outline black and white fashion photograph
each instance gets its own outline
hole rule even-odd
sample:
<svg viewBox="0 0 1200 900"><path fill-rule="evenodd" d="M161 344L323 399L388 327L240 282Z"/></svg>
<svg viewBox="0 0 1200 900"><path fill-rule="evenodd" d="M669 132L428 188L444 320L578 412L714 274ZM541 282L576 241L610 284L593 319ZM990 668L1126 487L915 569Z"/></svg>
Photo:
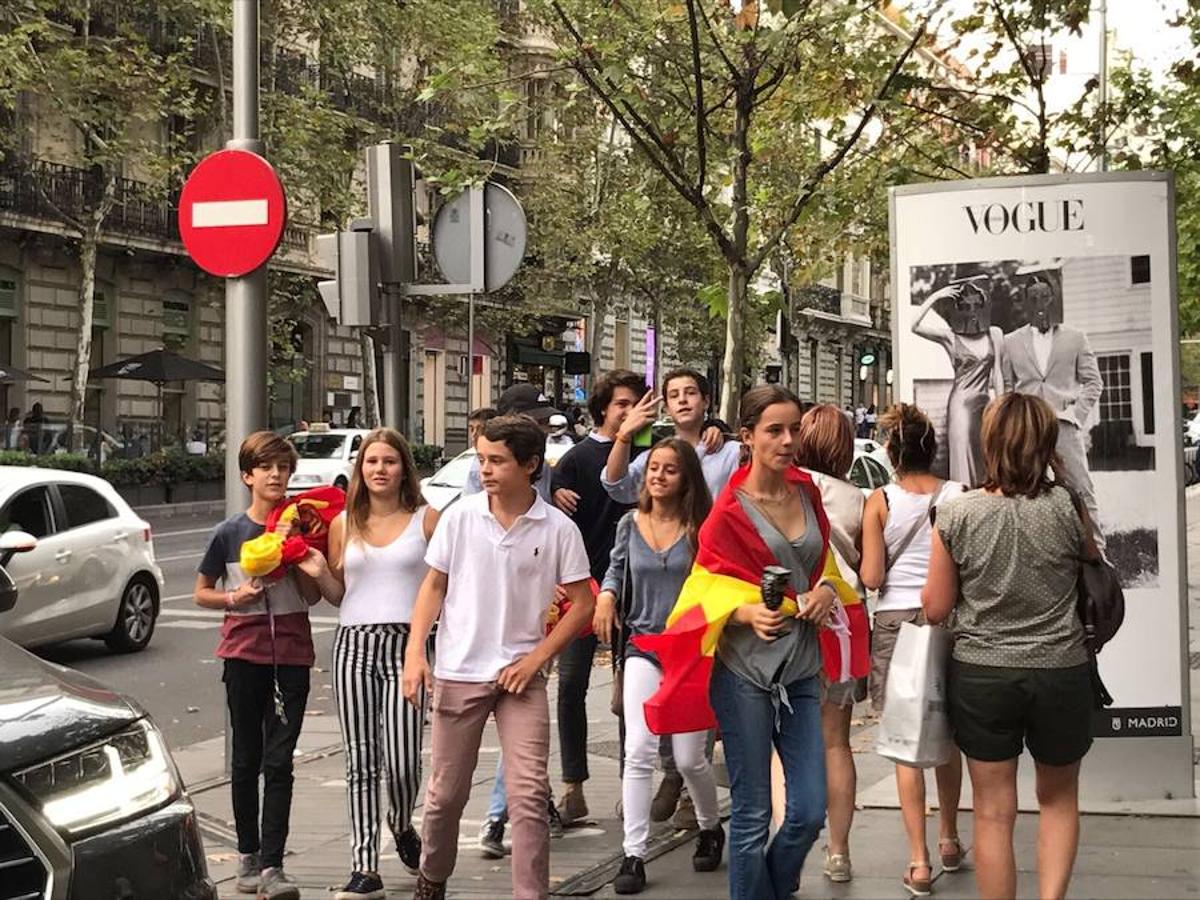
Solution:
<svg viewBox="0 0 1200 900"><path fill-rule="evenodd" d="M1155 468L1153 355L1149 322L1137 320L1136 309L1149 303L1152 274L1148 255L982 261L912 266L909 271L912 333L936 345L950 360L953 378L914 378L914 401L931 415L940 438L937 474L974 487L983 480L979 433L984 409L992 398L1006 391L1034 394L1048 402L1058 415L1061 476L1087 507L1093 521L1095 538L1128 587L1152 587L1158 582L1158 542L1149 490L1139 490L1131 472L1152 472Z"/></svg>

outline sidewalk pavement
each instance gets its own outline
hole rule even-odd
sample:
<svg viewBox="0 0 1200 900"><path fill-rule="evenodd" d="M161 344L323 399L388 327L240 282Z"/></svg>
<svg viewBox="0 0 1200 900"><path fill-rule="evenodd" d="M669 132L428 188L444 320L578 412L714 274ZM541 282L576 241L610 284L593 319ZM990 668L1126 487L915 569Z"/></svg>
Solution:
<svg viewBox="0 0 1200 900"><path fill-rule="evenodd" d="M1096 898L1200 898L1200 817L1088 814L1082 816L1080 848L1071 886L1072 896ZM331 716L308 716L298 747L292 824L286 868L300 883L307 899L324 897L348 878L350 862L343 761L337 724ZM559 896L615 897L610 883L621 861L621 824L613 808L620 795L617 756L617 722L609 711L611 671L599 655L588 696L590 780L585 788L592 816L584 826L568 829L565 838L551 842L551 888ZM897 811L885 800L892 765L873 753L876 721L864 713L856 712L851 739L858 767L859 805L851 836L855 879L848 885L833 885L821 876L823 835L806 862L799 897L869 898L906 897L899 880L909 856ZM198 810L211 874L224 898L239 897L233 890L236 850L228 785L222 777L223 738L214 738L175 753ZM460 856L447 896L493 900L511 895L509 862L482 860L475 847L486 808L499 747L494 724L488 724L460 834ZM647 868L646 900L703 900L729 897L727 861L717 873L697 874L691 869L692 836L664 825L655 827ZM1192 722L1200 721L1200 504L1199 488L1189 491L1189 591ZM1036 815L1020 814L1017 826L1018 896L1036 896ZM403 870L387 837L380 873L392 899L409 897L416 880ZM946 898L977 898L969 853L964 872L937 874L935 896ZM330 674L320 666L314 671L313 694L330 693ZM556 729L552 728L551 783L560 792ZM959 828L967 848L971 843L971 813L963 812ZM936 839L936 813L930 811L930 840ZM558 679L551 679L551 716ZM727 810L728 794L723 787L719 797Z"/></svg>
<svg viewBox="0 0 1200 900"><path fill-rule="evenodd" d="M1183 818L1085 815L1072 895L1099 898L1174 898L1200 895L1200 818ZM350 863L343 760L336 720L328 716L308 717L299 747L287 868L309 898L324 897L348 877ZM613 808L620 793L616 754L617 726L608 708L611 674L606 665L597 664L588 697L591 778L585 789L592 815L585 826L568 829L565 838L552 842L551 873L553 891L560 896L615 897L610 883L620 863L622 828ZM821 876L821 839L807 861L799 897L871 898L904 896L899 878L909 858L897 810L868 808L857 813L851 838L856 878L848 885L833 885ZM236 851L228 785L220 775L223 739L209 740L175 754L199 812L211 874L225 899L239 896L233 891ZM510 895L509 862L482 860L476 849L477 835L485 812L499 747L494 725L489 722L460 835L460 854L448 897L501 899ZM728 897L727 863L717 873L697 874L691 869L692 835L656 825L647 868L649 885L643 897L685 900ZM890 764L873 753L875 721L856 717L852 740L861 788L869 788L890 777ZM1035 896L1036 816L1021 814L1017 829L1020 896ZM391 898L409 897L416 880L402 869L389 839L385 838L382 874ZM934 887L939 898L977 897L971 871L940 875ZM555 738L550 766L552 781L558 791L559 762ZM314 690L329 691L329 673L315 672ZM969 812L963 813L960 828L969 847L972 825ZM930 840L936 837L936 813L930 813ZM722 787L720 798L727 809L728 793ZM551 679L552 703L557 679Z"/></svg>

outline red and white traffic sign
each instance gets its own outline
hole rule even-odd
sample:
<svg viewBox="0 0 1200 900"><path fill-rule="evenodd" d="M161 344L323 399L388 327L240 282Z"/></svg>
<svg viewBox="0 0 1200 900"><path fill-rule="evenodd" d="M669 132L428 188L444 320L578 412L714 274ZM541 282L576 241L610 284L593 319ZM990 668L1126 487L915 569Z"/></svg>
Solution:
<svg viewBox="0 0 1200 900"><path fill-rule="evenodd" d="M257 269L271 257L282 238L287 212L284 188L271 165L257 154L244 150L225 149L207 156L194 169L183 187L178 210L180 235L190 256L205 272L222 277L239 277Z"/></svg>

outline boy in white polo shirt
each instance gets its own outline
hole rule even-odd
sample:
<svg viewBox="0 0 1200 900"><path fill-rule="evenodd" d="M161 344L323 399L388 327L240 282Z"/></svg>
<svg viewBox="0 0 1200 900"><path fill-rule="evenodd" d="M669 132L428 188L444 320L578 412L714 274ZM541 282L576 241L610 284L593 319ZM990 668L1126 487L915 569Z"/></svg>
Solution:
<svg viewBox="0 0 1200 900"><path fill-rule="evenodd" d="M484 492L464 497L445 511L430 542L425 562L431 567L417 598L403 673L404 696L415 703L423 680L433 694L431 772L423 813L423 851L415 900L440 900L456 861L460 819L469 795L484 726L490 712L495 714L506 771L512 839L512 894L521 900L549 895L549 831L545 813L548 802L549 714L544 667L591 619L594 603L588 584L589 562L580 532L570 519L544 501L532 487L543 465L546 438L537 424L526 416L500 416L487 422L476 446ZM572 606L547 636L545 630L547 615L558 584L564 587ZM424 641L440 612L435 671L431 673L424 651Z"/></svg>

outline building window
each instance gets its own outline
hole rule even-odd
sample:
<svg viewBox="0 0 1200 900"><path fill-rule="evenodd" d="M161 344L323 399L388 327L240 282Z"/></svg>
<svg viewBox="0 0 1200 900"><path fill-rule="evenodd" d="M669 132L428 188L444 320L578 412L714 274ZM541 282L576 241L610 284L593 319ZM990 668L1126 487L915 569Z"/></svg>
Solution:
<svg viewBox="0 0 1200 900"><path fill-rule="evenodd" d="M107 328L110 324L109 292L97 286L94 290L93 297L93 327L98 328Z"/></svg>
<svg viewBox="0 0 1200 900"><path fill-rule="evenodd" d="M15 277L0 272L0 316L12 318L16 316L17 310L18 283Z"/></svg>
<svg viewBox="0 0 1200 900"><path fill-rule="evenodd" d="M1150 255L1137 255L1130 258L1131 285L1137 285L1150 284L1151 280Z"/></svg>
<svg viewBox="0 0 1200 900"><path fill-rule="evenodd" d="M191 342L192 305L190 296L185 292L168 292L162 302L162 317L163 345L166 349L178 352L186 351Z"/></svg>
<svg viewBox="0 0 1200 900"><path fill-rule="evenodd" d="M18 286L17 274L11 270L0 269L0 364L9 365L13 364L14 334L17 330L16 325ZM0 409L6 414L9 407L10 391L10 383L0 383Z"/></svg>
<svg viewBox="0 0 1200 900"><path fill-rule="evenodd" d="M1142 384L1143 428L1144 435L1151 435L1155 434L1154 386L1153 355L1150 351L1140 353Z"/></svg>
<svg viewBox="0 0 1200 900"><path fill-rule="evenodd" d="M811 337L808 342L809 350L809 397L815 402L819 395L818 381L819 377L819 342Z"/></svg>
<svg viewBox="0 0 1200 900"><path fill-rule="evenodd" d="M1129 354L1098 355L1097 361L1104 385L1100 400L1100 418L1102 422L1133 422L1130 358Z"/></svg>
<svg viewBox="0 0 1200 900"><path fill-rule="evenodd" d="M869 263L865 260L854 259L852 262L852 270L851 293L857 297L863 297L867 296L868 290L865 283L869 270Z"/></svg>
<svg viewBox="0 0 1200 900"><path fill-rule="evenodd" d="M616 320L614 330L614 354L615 368L628 368L630 363L630 343L629 322L625 320Z"/></svg>

